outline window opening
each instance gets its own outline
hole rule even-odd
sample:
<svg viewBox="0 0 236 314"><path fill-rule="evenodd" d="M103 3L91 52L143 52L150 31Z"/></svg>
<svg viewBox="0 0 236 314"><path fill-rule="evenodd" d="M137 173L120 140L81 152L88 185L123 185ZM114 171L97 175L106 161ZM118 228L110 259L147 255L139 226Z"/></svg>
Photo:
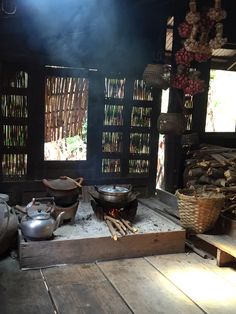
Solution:
<svg viewBox="0 0 236 314"><path fill-rule="evenodd" d="M125 86L125 82L126 82L125 78L120 79L112 78L105 78L105 98L108 99L122 99L124 98Z"/></svg>
<svg viewBox="0 0 236 314"><path fill-rule="evenodd" d="M236 72L220 70L210 70L210 77L208 97L206 122L205 132L235 132L236 112L236 107L234 103L235 95L236 76Z"/></svg>
<svg viewBox="0 0 236 314"><path fill-rule="evenodd" d="M49 76L46 78L45 95L45 121L44 156L44 160L56 160L60 161L67 160L86 160L87 156L87 121L88 99L88 93L89 83L87 79L78 77L69 77Z"/></svg>
<svg viewBox="0 0 236 314"><path fill-rule="evenodd" d="M156 188L163 189L165 188L165 179L164 181L165 175L165 166L164 168L165 160L165 135L163 134L159 134L158 149L157 168L156 184ZM161 113L167 113L168 109L169 99L169 94L170 90L168 89L166 90L162 90L161 107Z"/></svg>
<svg viewBox="0 0 236 314"><path fill-rule="evenodd" d="M3 179L6 180L10 180L17 181L26 178L27 172L27 155L25 154L4 154L2 157L2 171Z"/></svg>

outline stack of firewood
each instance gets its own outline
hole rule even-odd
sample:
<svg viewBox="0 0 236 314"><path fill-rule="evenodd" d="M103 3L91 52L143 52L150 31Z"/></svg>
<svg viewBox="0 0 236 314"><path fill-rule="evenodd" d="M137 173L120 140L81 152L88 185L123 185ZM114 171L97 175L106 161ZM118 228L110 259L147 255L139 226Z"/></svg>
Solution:
<svg viewBox="0 0 236 314"><path fill-rule="evenodd" d="M104 219L108 227L111 234L111 236L115 242L118 238L119 237L127 235L129 233L137 233L138 231L138 229L132 226L131 222L122 218L118 217L113 217L109 215L104 215Z"/></svg>
<svg viewBox="0 0 236 314"><path fill-rule="evenodd" d="M200 149L189 152L188 157L186 161L184 173L184 186L190 188L197 188L201 187L207 190L222 192L225 194L226 199L225 206L224 210L231 211L236 213L236 149L217 146L208 145L206 146L201 146Z"/></svg>

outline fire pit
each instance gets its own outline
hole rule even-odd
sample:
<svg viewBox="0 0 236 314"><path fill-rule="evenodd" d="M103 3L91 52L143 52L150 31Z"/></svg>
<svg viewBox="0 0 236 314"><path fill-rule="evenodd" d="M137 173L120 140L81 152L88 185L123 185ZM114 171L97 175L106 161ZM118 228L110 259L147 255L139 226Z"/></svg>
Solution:
<svg viewBox="0 0 236 314"><path fill-rule="evenodd" d="M123 219L127 219L131 221L131 223L134 219L136 215L138 205L137 194L133 193L129 197L126 202L118 203L110 202L102 200L99 198L96 192L90 192L91 197L92 195L91 205L97 218L102 220L104 219L104 215L119 216L123 218Z"/></svg>
<svg viewBox="0 0 236 314"><path fill-rule="evenodd" d="M118 202L114 202L108 201L103 198L99 197L99 192L93 191L95 192L89 192L92 198L91 205L95 214L97 218L101 220L105 220L106 223L111 233L113 239L116 240L120 236L124 236L130 232L135 233L139 230L132 226L131 222L133 222L137 212L138 202L137 198L137 193L130 192L126 199L120 200Z"/></svg>

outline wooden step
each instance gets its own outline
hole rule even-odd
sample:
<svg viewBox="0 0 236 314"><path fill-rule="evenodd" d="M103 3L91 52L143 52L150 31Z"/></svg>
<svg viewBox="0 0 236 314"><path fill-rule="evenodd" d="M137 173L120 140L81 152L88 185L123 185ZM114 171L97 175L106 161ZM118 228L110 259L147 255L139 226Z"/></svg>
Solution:
<svg viewBox="0 0 236 314"><path fill-rule="evenodd" d="M210 244L215 247L216 247L217 251L216 261L218 266L225 266L229 264L229 263L236 262L236 240L231 237L227 235L222 234L220 235L198 234L197 233L196 237Z"/></svg>

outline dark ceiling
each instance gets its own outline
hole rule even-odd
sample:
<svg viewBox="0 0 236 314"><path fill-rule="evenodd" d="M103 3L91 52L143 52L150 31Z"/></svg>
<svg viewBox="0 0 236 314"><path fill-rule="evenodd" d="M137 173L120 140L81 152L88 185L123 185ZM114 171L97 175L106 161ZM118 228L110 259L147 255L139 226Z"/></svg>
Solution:
<svg viewBox="0 0 236 314"><path fill-rule="evenodd" d="M126 68L131 66L136 67L142 63L152 62L156 51L164 48L162 39L165 34L165 27L172 1L111 0L42 0L18 0L18 10L15 16L4 17L0 18L1 28L0 34L2 45L2 54L35 55L46 58L50 57L60 59L67 63L84 65L93 67L95 66L108 67Z"/></svg>
<svg viewBox="0 0 236 314"><path fill-rule="evenodd" d="M159 56L159 63L164 56L164 42L167 17L175 14L177 18L183 14L188 6L188 0L69 0L17 0L17 14L7 16L0 12L0 34L1 48L0 55L12 57L21 56L27 58L31 57L43 60L59 60L64 63L83 66L116 68L133 70L140 66L154 61L155 56ZM236 32L233 26L236 19L236 0L222 0L222 5L229 15L224 22L225 35L229 38L226 48L234 48L236 44ZM213 0L198 0L199 5L213 4Z"/></svg>

